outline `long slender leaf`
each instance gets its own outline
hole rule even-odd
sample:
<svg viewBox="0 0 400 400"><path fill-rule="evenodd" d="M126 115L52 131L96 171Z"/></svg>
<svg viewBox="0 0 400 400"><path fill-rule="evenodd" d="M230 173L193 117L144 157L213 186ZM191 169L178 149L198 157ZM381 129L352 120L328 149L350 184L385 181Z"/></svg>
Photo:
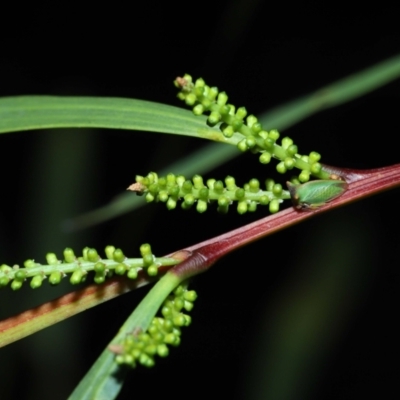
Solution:
<svg viewBox="0 0 400 400"><path fill-rule="evenodd" d="M32 96L20 96L0 98L0 133L39 129L74 127L81 128L105 128L135 130L158 132L189 136L232 144L236 144L241 136L237 134L229 139L225 138L220 131L214 128L209 128L206 124L206 116L195 117L191 111L163 104L134 99L82 97Z"/></svg>

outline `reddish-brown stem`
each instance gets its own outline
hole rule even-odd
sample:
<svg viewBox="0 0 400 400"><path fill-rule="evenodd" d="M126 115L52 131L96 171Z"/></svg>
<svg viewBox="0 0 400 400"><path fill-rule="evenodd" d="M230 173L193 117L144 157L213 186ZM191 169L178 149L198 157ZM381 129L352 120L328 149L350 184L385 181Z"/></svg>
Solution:
<svg viewBox="0 0 400 400"><path fill-rule="evenodd" d="M348 189L342 196L316 209L306 210L296 210L292 207L273 215L264 218L242 227L179 251L170 256L178 258L183 261L174 267L170 271L179 276L180 281L204 272L219 259L226 254L242 246L302 221L329 210L400 185L400 164L392 166L369 170L360 170L346 169L324 166L326 171L342 176L349 184ZM0 333L4 335L15 326L22 325L29 319L40 318L52 310L70 305L79 300L81 307L71 307L71 312L68 317L95 305L150 282L148 278L141 276L140 280L133 282L122 278L113 280L101 285L92 285L82 290L68 294L34 309L25 312L0 322ZM58 322L56 312L51 317L53 323ZM62 319L66 318L67 313L63 312ZM168 268L164 268L162 272L166 272Z"/></svg>
<svg viewBox="0 0 400 400"><path fill-rule="evenodd" d="M219 236L187 248L186 250L191 251L192 255L184 261L173 268L171 271L185 279L205 271L219 259L226 254L240 247L292 225L326 211L400 185L400 163L389 167L367 170L358 170L324 166L327 171L339 175L346 180L349 185L347 191L340 197L316 209L304 210L297 210L290 208L273 215L264 218Z"/></svg>

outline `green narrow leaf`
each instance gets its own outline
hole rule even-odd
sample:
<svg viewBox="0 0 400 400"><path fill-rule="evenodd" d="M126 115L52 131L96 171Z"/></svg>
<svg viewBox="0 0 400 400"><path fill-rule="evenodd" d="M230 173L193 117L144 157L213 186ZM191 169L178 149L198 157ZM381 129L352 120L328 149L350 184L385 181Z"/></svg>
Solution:
<svg viewBox="0 0 400 400"><path fill-rule="evenodd" d="M21 96L0 98L0 133L39 129L74 127L81 128L105 128L135 130L158 132L189 136L227 143L234 145L239 141L240 134L229 139L225 138L218 129L209 128L206 123L206 116L196 117L191 111L163 104L134 99L82 97L32 96Z"/></svg>

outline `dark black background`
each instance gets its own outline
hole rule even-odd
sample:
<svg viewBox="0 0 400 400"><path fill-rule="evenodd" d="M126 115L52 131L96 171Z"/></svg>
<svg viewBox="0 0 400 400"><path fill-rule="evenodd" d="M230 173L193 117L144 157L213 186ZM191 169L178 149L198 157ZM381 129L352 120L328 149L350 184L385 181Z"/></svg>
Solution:
<svg viewBox="0 0 400 400"><path fill-rule="evenodd" d="M397 387L398 369L393 363L399 357L397 315L399 279L398 264L398 190L394 190L304 223L233 253L192 284L200 296L193 313L193 325L183 333L182 345L150 370L140 369L131 373L120 398L168 396L169 392L193 398L218 397L241 399L351 399L374 394L384 399ZM172 80L186 72L228 92L231 102L259 114L399 53L398 11L381 3L370 8L333 8L318 2L295 4L242 0L198 3L158 2L151 1L88 6L57 2L12 6L1 15L0 95L43 94L131 97L180 106ZM183 211L168 212L158 204L81 232L71 233L61 230L61 221L107 203L133 181L135 175L159 169L205 144L199 140L155 134L107 130L61 130L2 134L0 150L1 174L0 261L13 265L31 257L42 262L47 251L61 252L65 246L102 248L109 243L122 248L130 256L137 256L139 244L150 241L156 254L165 254L265 216L264 209L250 216L221 216L211 209L205 216ZM146 291L142 288L0 350L1 398L65 399ZM305 153L317 149L328 164L350 167L368 168L398 163L399 82L395 82L348 104L320 113L285 131ZM66 282L59 288L44 288L36 292L26 288L14 294L9 288L0 292L0 313L4 318L71 290ZM242 155L213 173L218 180L231 173L241 181L269 175L253 156Z"/></svg>

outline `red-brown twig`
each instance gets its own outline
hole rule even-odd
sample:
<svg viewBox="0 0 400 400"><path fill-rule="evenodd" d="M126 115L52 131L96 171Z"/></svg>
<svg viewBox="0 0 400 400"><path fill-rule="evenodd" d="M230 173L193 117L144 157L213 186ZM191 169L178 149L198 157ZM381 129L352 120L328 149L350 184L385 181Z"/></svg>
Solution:
<svg viewBox="0 0 400 400"><path fill-rule="evenodd" d="M212 265L224 255L238 248L316 215L346 204L400 185L400 163L392 166L369 170L362 170L344 169L333 167L323 167L329 172L337 174L344 178L349 185L347 191L340 197L316 209L308 210L296 210L292 207L221 235L179 251L168 256L175 256L183 261L170 270L185 279L206 271ZM115 278L101 285L92 285L84 289L71 293L15 316L0 322L0 335L8 335L17 327L23 331L23 327L34 319L42 318L46 314L46 324L38 324L38 330L60 321L86 309L150 282L151 280L141 276L138 281L130 281L125 278ZM64 307L68 307L68 312L58 312ZM27 336L23 335L14 340ZM159 272L166 272L167 268Z"/></svg>

